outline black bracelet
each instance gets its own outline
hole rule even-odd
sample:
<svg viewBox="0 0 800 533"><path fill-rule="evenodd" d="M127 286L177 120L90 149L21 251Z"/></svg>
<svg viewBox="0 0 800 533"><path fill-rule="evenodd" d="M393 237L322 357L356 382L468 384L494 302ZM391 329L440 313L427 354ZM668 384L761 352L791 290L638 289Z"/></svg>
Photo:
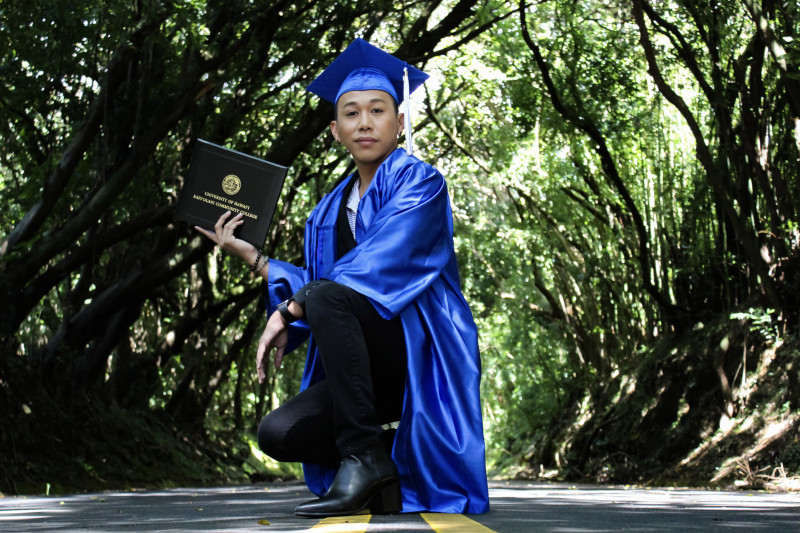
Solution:
<svg viewBox="0 0 800 533"><path fill-rule="evenodd" d="M262 251L260 250L258 250L257 257L252 267L251 268L251 272L255 272L257 268L258 263L260 260L262 255Z"/></svg>
<svg viewBox="0 0 800 533"><path fill-rule="evenodd" d="M290 298L282 302L277 305L276 310L280 313L287 324L291 324L298 319L289 311L288 306L293 300L290 296Z"/></svg>

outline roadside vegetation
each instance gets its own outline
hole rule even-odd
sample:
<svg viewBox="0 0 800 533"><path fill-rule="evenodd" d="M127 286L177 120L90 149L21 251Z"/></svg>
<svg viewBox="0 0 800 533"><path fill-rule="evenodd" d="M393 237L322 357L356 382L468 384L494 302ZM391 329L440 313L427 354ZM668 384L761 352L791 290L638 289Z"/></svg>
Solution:
<svg viewBox="0 0 800 533"><path fill-rule="evenodd" d="M315 204L352 166L327 133L331 109L303 89L354 37L366 38L433 75L413 101L417 155L441 169L449 182L462 282L479 327L483 367L482 397L491 476L655 485L730 486L796 491L800 474L800 97L800 18L797 3L777 1L520 0L348 1L85 1L78 4L33 0L0 6L0 283L0 491L8 494L244 482L299 477L298 465L281 466L260 455L251 437L260 418L297 390L304 351L288 356L281 371L259 387L254 372L255 347L266 319L260 285L239 265L171 215L198 137L291 167L264 254L293 262L301 261L303 222Z"/></svg>

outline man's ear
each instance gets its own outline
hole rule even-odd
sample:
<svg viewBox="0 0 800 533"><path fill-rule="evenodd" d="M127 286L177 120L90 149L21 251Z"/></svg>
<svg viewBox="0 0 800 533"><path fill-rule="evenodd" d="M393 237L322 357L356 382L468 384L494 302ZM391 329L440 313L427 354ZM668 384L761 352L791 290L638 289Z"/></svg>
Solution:
<svg viewBox="0 0 800 533"><path fill-rule="evenodd" d="M403 132L405 127L404 120L404 114L405 113L402 112L398 113L398 137Z"/></svg>
<svg viewBox="0 0 800 533"><path fill-rule="evenodd" d="M341 142L338 133L338 126L337 121L331 121L330 128L331 128L331 132L336 142Z"/></svg>

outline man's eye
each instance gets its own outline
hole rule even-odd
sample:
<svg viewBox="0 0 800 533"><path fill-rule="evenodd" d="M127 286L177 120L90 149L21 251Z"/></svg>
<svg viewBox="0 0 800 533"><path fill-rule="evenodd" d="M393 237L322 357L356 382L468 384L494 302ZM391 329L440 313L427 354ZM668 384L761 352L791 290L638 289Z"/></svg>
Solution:
<svg viewBox="0 0 800 533"><path fill-rule="evenodd" d="M384 110L381 108L375 108L371 111L374 113L383 113Z"/></svg>
<svg viewBox="0 0 800 533"><path fill-rule="evenodd" d="M350 111L346 112L345 116L350 117L356 116L357 114L357 112L355 111Z"/></svg>

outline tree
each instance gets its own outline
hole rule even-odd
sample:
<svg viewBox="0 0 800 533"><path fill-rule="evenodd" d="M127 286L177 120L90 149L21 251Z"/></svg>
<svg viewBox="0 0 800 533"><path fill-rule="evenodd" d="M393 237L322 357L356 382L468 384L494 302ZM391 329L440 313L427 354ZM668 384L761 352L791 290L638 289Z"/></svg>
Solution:
<svg viewBox="0 0 800 533"><path fill-rule="evenodd" d="M797 65L790 38L797 32L793 6L764 7L766 21L754 18L753 9L735 1L711 4L612 2L519 2L518 17L497 24L491 38L463 50L444 67L448 83L428 99L432 152L449 154L463 276L480 324L484 364L484 399L494 454L502 465L558 469L561 475L632 481L664 475L665 466L678 465L706 434L717 429L721 414L745 417L769 406L753 403L758 388L780 404L798 395L797 385L782 389L754 375L772 356L759 359L759 350L777 338L763 325L769 323L785 336L796 326L798 283L789 273L796 262L797 148L790 82ZM789 354L771 372L797 377ZM767 34L790 36L774 39L784 49L769 56ZM484 65L479 79L469 73L476 63Z"/></svg>
<svg viewBox="0 0 800 533"><path fill-rule="evenodd" d="M250 374L253 339L263 316L261 290L240 266L212 250L212 244L184 225L172 223L172 211L195 140L203 138L292 167L268 243L267 255L300 261L302 219L347 166L346 154L333 150L326 134L331 108L306 94L302 88L356 36L372 39L415 65L471 40L491 26L491 16L479 20L475 13L490 13L495 4L464 0L400 4L385 1L319 2L219 2L215 0L174 3L146 0L135 2L85 2L78 7L35 1L31 4L11 3L0 8L5 90L1 100L0 184L6 208L0 216L0 289L3 293L1 366L5 424L15 421L44 388L57 403L82 398L137 409L161 408L182 423L201 429L210 410L223 409L241 425L244 411L249 424L280 394L291 391L301 357L286 371L286 384L273 379L269 387L258 388Z"/></svg>
<svg viewBox="0 0 800 533"><path fill-rule="evenodd" d="M547 2L531 7L520 1L521 34L530 53L515 65L516 72L528 72L532 87L517 92L518 109L535 125L534 140L556 136L558 149L536 159L552 158L541 175L537 166L528 184L513 183L504 193L518 206L519 218L535 237L529 246L533 283L547 302L533 316L560 327L570 347L561 382L568 389L550 427L531 432L527 440L549 431L538 450L521 444L533 460L606 479L648 475L691 450L721 411L731 416L747 402L745 382L737 395L732 376L754 371L758 358L725 356L735 345L746 354L753 349L741 327L713 328L696 337L687 334L707 322L725 322L740 309L755 308L772 315L781 328L797 324L796 302L800 285L787 273L798 260L796 220L797 216L798 144L792 139L797 118L794 56L775 46L797 32L794 6L730 2L653 4L635 1L606 4ZM667 358L658 347L659 335L672 339L673 352ZM697 350L684 344L688 338L707 345ZM582 420L579 425L564 425L564 416Z"/></svg>

